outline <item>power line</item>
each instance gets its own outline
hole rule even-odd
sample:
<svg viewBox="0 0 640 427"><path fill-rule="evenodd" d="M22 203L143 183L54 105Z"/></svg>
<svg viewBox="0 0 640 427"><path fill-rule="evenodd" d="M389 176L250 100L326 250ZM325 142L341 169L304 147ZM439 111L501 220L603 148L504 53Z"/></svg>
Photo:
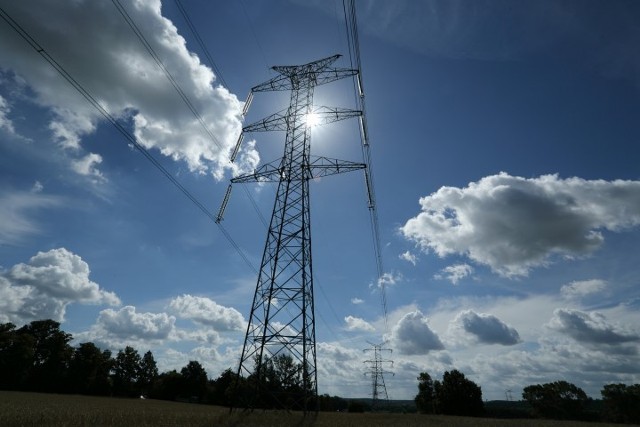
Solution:
<svg viewBox="0 0 640 427"><path fill-rule="evenodd" d="M362 112L360 119L360 132L362 155L367 168L365 170L365 183L367 188L371 229L378 280L377 284L380 290L381 300L385 325L385 330L388 330L388 322L386 288L383 278L384 272L380 239L379 223L376 205L375 192L371 151L367 126L364 90L363 85L356 12L354 0L343 0L343 9L344 13L348 47L351 68L358 70L353 80L355 103Z"/></svg>
<svg viewBox="0 0 640 427"><path fill-rule="evenodd" d="M121 125L96 99L91 93L87 90L58 62L16 21L0 6L0 15L5 22L39 54L77 91L107 120L119 131L121 135L143 154L145 158L149 161L180 191L202 212L210 219L215 222L217 217L210 211L189 191L146 149L142 145L137 142L136 138ZM257 273L257 270L224 228L218 223L220 229L229 242L252 270Z"/></svg>
<svg viewBox="0 0 640 427"><path fill-rule="evenodd" d="M192 33L197 42L204 53L206 57L216 74L223 86L229 88L223 77L222 71L218 68L202 39L199 33L190 18L186 10L182 4L180 0L175 0L176 5Z"/></svg>
<svg viewBox="0 0 640 427"><path fill-rule="evenodd" d="M158 66L164 73L167 78L197 120L214 143L220 150L225 150L224 149L218 140L208 127L204 119L185 93L177 81L165 66L155 51L133 19L122 5L119 0L112 0L112 2L118 10L139 40L154 60Z"/></svg>
<svg viewBox="0 0 640 427"><path fill-rule="evenodd" d="M255 42L261 54L265 67L270 70L263 48L260 43L259 39L256 33L252 22L247 11L243 0L239 1L244 15L252 34Z"/></svg>

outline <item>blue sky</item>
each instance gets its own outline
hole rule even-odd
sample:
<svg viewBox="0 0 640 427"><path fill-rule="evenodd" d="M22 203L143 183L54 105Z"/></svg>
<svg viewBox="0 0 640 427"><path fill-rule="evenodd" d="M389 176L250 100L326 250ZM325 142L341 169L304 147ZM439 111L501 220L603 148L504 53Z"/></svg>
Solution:
<svg viewBox="0 0 640 427"><path fill-rule="evenodd" d="M370 1L357 1L360 44L388 306L388 323L383 319L363 177L359 172L323 178L311 186L313 248L320 393L357 397L371 394L362 350L386 339L395 364L386 382L390 398L413 398L419 371L439 376L446 370L458 369L482 386L484 399L502 399L508 389L517 397L526 385L565 379L597 398L604 383L640 383L639 266L640 183L638 173L640 123L639 3L632 1L475 1ZM179 368L195 358L214 376L236 365L257 277L212 221L206 217L3 21L0 25L0 321L21 324L40 318L54 318L80 342L89 340L115 350L128 345L153 352L162 370ZM0 2L4 9L210 211L216 213L231 176L280 157L285 135L260 133L246 138L238 161L232 168L226 160L243 124L241 110L250 88L274 76L269 66L299 64L341 53L337 66L349 67L342 2L262 1L220 2L182 0L221 74L215 76L173 1L121 2L199 113L214 139L206 133L111 2ZM236 184L222 224L253 265L259 265L266 233L252 200L265 218L270 214L276 187L247 185L248 194ZM320 155L361 162L357 121L347 121L314 129L312 151ZM316 104L354 108L351 82L341 82L317 88ZM288 94L257 93L244 125L286 107Z"/></svg>

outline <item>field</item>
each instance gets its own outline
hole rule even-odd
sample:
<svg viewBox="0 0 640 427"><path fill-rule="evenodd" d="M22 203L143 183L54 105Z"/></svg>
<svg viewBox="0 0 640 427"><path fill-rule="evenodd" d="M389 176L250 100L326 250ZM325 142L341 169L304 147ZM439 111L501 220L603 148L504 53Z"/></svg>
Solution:
<svg viewBox="0 0 640 427"><path fill-rule="evenodd" d="M256 411L252 413L235 412L229 415L227 408L203 405L152 400L125 399L64 395L11 392L0 391L0 426L6 427L21 426L121 426L127 427L142 426L183 426L187 427L222 426L294 426L298 427L311 426L323 427L372 426L394 426L411 427L415 426L460 427L470 426L489 427L523 426L560 427L596 427L614 426L614 424L603 424L534 420L503 420L421 415L417 414L377 414L321 413L304 417L300 414L274 411Z"/></svg>

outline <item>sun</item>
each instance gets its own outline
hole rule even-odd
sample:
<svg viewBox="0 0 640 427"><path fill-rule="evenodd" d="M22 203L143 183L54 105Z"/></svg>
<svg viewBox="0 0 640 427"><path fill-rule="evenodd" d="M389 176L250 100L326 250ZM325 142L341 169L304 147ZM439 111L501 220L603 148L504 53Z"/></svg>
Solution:
<svg viewBox="0 0 640 427"><path fill-rule="evenodd" d="M311 112L313 113L310 113L306 114L304 121L305 121L307 127L312 127L316 126L320 124L320 116L316 113Z"/></svg>

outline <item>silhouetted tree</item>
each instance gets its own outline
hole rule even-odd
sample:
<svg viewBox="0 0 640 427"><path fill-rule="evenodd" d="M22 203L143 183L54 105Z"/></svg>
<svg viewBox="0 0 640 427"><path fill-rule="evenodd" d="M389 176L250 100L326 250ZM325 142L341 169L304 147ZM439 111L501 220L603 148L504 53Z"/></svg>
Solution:
<svg viewBox="0 0 640 427"><path fill-rule="evenodd" d="M68 377L72 392L81 394L98 395L106 395L111 393L111 385L110 372L114 364L110 350L101 351L93 342L81 343L74 351L69 368Z"/></svg>
<svg viewBox="0 0 640 427"><path fill-rule="evenodd" d="M433 384L437 403L437 412L449 415L474 416L482 415L484 411L484 407L482 399L482 392L480 387L472 381L465 378L464 374L457 370L452 370L444 373L442 382L437 381Z"/></svg>
<svg viewBox="0 0 640 427"><path fill-rule="evenodd" d="M349 408L349 403L344 399L340 397L336 396L331 396L327 394L319 395L319 410L322 411L334 412L337 411L345 411Z"/></svg>
<svg viewBox="0 0 640 427"><path fill-rule="evenodd" d="M580 388L572 384L565 381L558 381L539 385L531 385L524 388L522 393L523 399L529 403L535 416L546 418L559 419L579 419L583 416L583 412L588 399L586 393Z"/></svg>
<svg viewBox="0 0 640 427"><path fill-rule="evenodd" d="M210 385L209 399L212 404L224 406L232 406L233 402L232 400L233 396L232 389L235 385L237 380L237 374L228 368L215 380L210 381L209 385Z"/></svg>
<svg viewBox="0 0 640 427"><path fill-rule="evenodd" d="M418 382L418 393L415 397L416 406L419 412L424 413L435 413L436 405L436 399L433 380L429 374L425 372L419 373Z"/></svg>
<svg viewBox="0 0 640 427"><path fill-rule="evenodd" d="M183 395L191 400L195 400L199 402L203 401L206 393L208 379L206 371L198 361L190 361L186 366L182 368L181 373L183 381Z"/></svg>
<svg viewBox="0 0 640 427"><path fill-rule="evenodd" d="M302 364L295 363L293 357L287 354L282 353L264 361L260 364L256 362L254 373L247 378L246 387L237 391L239 405L246 404L253 407L270 408L304 409L305 405L304 396L310 396L313 401L306 402L307 409L316 407L315 399L309 389L305 394L303 378L303 369Z"/></svg>
<svg viewBox="0 0 640 427"><path fill-rule="evenodd" d="M115 359L113 370L113 377L114 393L117 395L133 397L140 394L138 385L138 381L140 373L140 365L141 359L137 350L132 347L128 346L119 351Z"/></svg>
<svg viewBox="0 0 640 427"><path fill-rule="evenodd" d="M28 389L36 391L52 392L67 391L66 374L70 363L73 350L68 343L71 339L71 335L60 330L60 323L52 320L37 320L18 329L17 333L31 336L33 340L33 352L32 363L28 373Z"/></svg>
<svg viewBox="0 0 640 427"><path fill-rule="evenodd" d="M141 360L139 365L139 369L138 386L141 394L146 395L148 394L151 388L153 383L158 376L158 371L156 362L151 351L147 351L143 356Z"/></svg>
<svg viewBox="0 0 640 427"><path fill-rule="evenodd" d="M603 399L604 407L603 415L606 420L619 423L640 424L640 384L636 384L628 386L624 384L608 384L602 389L601 394Z"/></svg>
<svg viewBox="0 0 640 427"><path fill-rule="evenodd" d="M175 370L162 373L156 378L150 391L149 392L149 397L156 399L169 400L177 400L181 393L183 386L183 376Z"/></svg>
<svg viewBox="0 0 640 427"><path fill-rule="evenodd" d="M10 323L0 324L0 389L11 390L18 390L26 388L29 373L33 364L34 348L34 339L31 335L23 333L18 333L14 324Z"/></svg>

